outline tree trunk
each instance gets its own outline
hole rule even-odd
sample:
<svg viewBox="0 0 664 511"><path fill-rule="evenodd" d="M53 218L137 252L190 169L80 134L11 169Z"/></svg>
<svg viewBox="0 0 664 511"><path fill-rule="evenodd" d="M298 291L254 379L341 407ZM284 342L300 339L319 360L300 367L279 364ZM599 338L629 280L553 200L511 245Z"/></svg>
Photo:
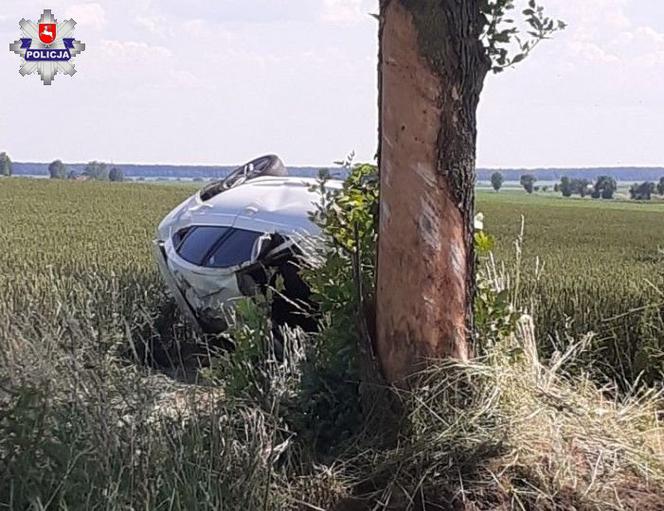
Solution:
<svg viewBox="0 0 664 511"><path fill-rule="evenodd" d="M482 21L478 0L381 0L379 85L380 93L380 217L377 271L377 328L376 349L387 381L398 383L433 359L452 357L465 360L471 354L472 306L474 287L474 261L473 236L476 129L476 112L482 85L490 64L480 40Z"/></svg>

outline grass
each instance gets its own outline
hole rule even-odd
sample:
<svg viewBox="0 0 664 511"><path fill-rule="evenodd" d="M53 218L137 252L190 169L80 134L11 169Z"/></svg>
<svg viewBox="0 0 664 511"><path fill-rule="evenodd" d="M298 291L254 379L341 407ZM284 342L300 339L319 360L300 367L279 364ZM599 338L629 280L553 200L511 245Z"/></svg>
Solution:
<svg viewBox="0 0 664 511"><path fill-rule="evenodd" d="M523 317L516 334L489 348L482 358L469 364L443 364L422 375L423 390L403 396L407 403L409 434L396 449L365 455L386 481L379 491L380 500L390 502L394 509L486 509L589 510L628 509L655 510L660 508L664 487L664 432L657 418L662 396L647 392L610 402L588 377L570 376L567 369L582 349L582 343L559 355L555 363L546 365L539 360L531 318Z"/></svg>
<svg viewBox="0 0 664 511"><path fill-rule="evenodd" d="M159 221L177 204L193 192L186 186L165 186L136 184L117 184L110 187L102 183L95 183L16 179L5 179L0 182L0 209L7 214L0 225L0 240L9 250L0 250L0 267L10 270L24 268L40 272L49 267L57 270L82 269L89 271L153 271L150 244ZM1 277L13 272L1 271Z"/></svg>
<svg viewBox="0 0 664 511"><path fill-rule="evenodd" d="M519 195L480 194L479 202L501 254L511 253L522 213L526 218L525 269L540 255L548 265L543 277L525 274L525 298L534 304L539 334L526 317L516 334L486 349L483 357L469 364L432 368L424 392L399 396L406 414L397 443L380 448L359 434L323 457L312 454L307 435L297 431L302 396L304 349L284 365L266 355L265 393L259 398L231 396L226 382L216 386L206 379L193 386L144 366L143 345L167 341L176 348L168 352L182 363L193 334L173 315L150 257L150 240L161 217L191 193L191 186L52 182L0 179L0 211L5 212L0 232L0 509L225 509L229 510L380 509L658 509L664 489L664 464L660 394L647 388L619 394L600 387L588 361L604 360L605 370L614 356L636 363L629 350L644 351L643 366L655 380L662 334L661 305L614 320L606 320L647 304L659 304L657 243L664 238L657 205L585 203ZM547 347L551 362L539 360L535 339ZM560 336L562 351L555 352L546 336ZM633 377L635 366L619 367L618 373ZM581 338L589 324L599 334Z"/></svg>

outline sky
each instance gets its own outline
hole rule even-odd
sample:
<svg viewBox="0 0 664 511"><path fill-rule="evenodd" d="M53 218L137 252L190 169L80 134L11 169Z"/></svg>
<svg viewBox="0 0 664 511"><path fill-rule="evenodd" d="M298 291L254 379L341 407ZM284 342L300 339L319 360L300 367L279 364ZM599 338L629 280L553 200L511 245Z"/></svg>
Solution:
<svg viewBox="0 0 664 511"><path fill-rule="evenodd" d="M7 151L14 161L49 161L84 162L95 159L118 163L233 164L273 151L291 165L329 165L355 150L357 161L373 161L377 145L377 21L369 14L377 11L377 0L115 0L79 1L49 0L48 5L59 22L72 17L77 23L75 37L86 44L86 51L75 59L77 74L73 77L58 75L51 86L44 86L37 75L22 77L18 73L20 58L8 50L9 44L21 36L18 24L21 17L37 21L45 5L35 0L0 0L0 151ZM542 44L517 68L487 78L479 109L478 165L482 167L664 166L664 0L542 0L551 15L566 21L570 28Z"/></svg>

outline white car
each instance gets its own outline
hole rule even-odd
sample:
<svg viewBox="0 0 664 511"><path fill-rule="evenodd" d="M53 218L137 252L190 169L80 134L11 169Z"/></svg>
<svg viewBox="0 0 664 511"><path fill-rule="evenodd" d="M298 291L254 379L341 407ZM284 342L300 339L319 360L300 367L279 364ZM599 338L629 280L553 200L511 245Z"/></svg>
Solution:
<svg viewBox="0 0 664 511"><path fill-rule="evenodd" d="M284 289L273 305L273 314L277 323L288 322L292 309L308 303L309 290L298 274L301 241L318 238L320 229L309 217L321 201L322 195L316 179L289 176L278 156L268 155L257 159L235 170L226 178L208 185L174 209L159 225L153 250L163 278L185 316L199 329L205 332L221 332L225 327L228 308L239 298L254 295L273 283L276 273L283 277ZM341 188L341 181L331 180L324 185L329 189Z"/></svg>

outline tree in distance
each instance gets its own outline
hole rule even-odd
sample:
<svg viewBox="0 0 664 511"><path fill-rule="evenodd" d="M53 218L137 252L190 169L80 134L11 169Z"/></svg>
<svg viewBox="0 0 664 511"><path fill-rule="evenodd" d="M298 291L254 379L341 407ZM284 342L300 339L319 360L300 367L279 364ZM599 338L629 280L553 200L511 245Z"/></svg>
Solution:
<svg viewBox="0 0 664 511"><path fill-rule="evenodd" d="M68 172L66 167L61 160L55 160L48 166L49 174L51 179L66 179Z"/></svg>
<svg viewBox="0 0 664 511"><path fill-rule="evenodd" d="M537 179L534 175L530 174L521 175L520 182L521 185L527 193L532 194L535 188L535 184Z"/></svg>
<svg viewBox="0 0 664 511"><path fill-rule="evenodd" d="M617 190L617 184L616 180L612 177L608 176L599 176L594 186L594 198L613 199L614 194Z"/></svg>
<svg viewBox="0 0 664 511"><path fill-rule="evenodd" d="M501 189L504 181L504 178L501 172L494 172L491 176L491 182L493 189L497 192Z"/></svg>
<svg viewBox="0 0 664 511"><path fill-rule="evenodd" d="M8 177L12 175L12 163L10 158L6 152L2 152L0 155L0 176L4 176Z"/></svg>
<svg viewBox="0 0 664 511"><path fill-rule="evenodd" d="M567 176L563 176L557 187L564 197L570 198L573 195L578 195L583 198L590 194L594 196L594 192L592 187L592 183L590 180L583 178L570 178Z"/></svg>
<svg viewBox="0 0 664 511"><path fill-rule="evenodd" d="M585 178L579 178L577 179L572 179L572 187L573 193L577 194L584 199L587 195L592 194L592 182Z"/></svg>
<svg viewBox="0 0 664 511"><path fill-rule="evenodd" d="M647 181L639 184L636 183L632 185L629 191L631 199L635 200L639 200L646 201L651 200L653 194L656 188L655 183Z"/></svg>
<svg viewBox="0 0 664 511"><path fill-rule="evenodd" d="M86 166L82 174L90 179L107 181L109 179L109 171L107 166L105 163L96 161L90 161Z"/></svg>
<svg viewBox="0 0 664 511"><path fill-rule="evenodd" d="M111 182L119 182L124 181L124 175L122 170L116 167L114 167L110 170L109 174L109 178Z"/></svg>
<svg viewBox="0 0 664 511"><path fill-rule="evenodd" d="M572 196L573 192L572 180L568 176L563 176L559 185L559 189L563 196L568 198Z"/></svg>

